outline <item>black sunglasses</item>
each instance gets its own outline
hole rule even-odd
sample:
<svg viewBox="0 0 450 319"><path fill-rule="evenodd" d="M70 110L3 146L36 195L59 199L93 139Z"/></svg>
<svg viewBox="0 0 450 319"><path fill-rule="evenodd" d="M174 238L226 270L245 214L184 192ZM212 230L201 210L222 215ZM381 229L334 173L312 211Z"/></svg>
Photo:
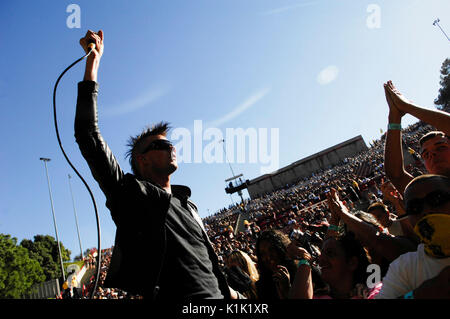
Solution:
<svg viewBox="0 0 450 319"><path fill-rule="evenodd" d="M143 154L151 150L171 150L172 147L173 149L173 145L170 141L163 139L157 139L159 140L155 140L152 142L143 150L142 154Z"/></svg>
<svg viewBox="0 0 450 319"><path fill-rule="evenodd" d="M406 215L416 215L422 213L425 202L426 203L433 208L438 207L446 203L450 200L450 193L445 192L441 191L435 191L428 194L423 198L419 199L413 199L406 202Z"/></svg>

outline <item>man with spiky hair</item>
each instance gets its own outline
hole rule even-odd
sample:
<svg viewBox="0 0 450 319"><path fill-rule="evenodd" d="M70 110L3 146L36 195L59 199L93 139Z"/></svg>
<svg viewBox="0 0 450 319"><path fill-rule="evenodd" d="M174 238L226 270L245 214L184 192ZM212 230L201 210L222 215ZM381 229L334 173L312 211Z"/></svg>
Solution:
<svg viewBox="0 0 450 319"><path fill-rule="evenodd" d="M127 153L133 173L124 174L112 152L100 133L97 121L97 98L98 90L97 75L100 59L103 53L103 31L96 33L89 30L80 43L84 50L88 51L87 44L91 41L95 42L95 47L87 59L84 80L78 84L78 93L75 123L75 136L83 156L86 160L93 175L106 197L106 204L117 227L114 250L107 276L104 283L106 287L117 288L155 300L217 299L237 297L237 293L229 288L225 278L219 267L218 259L206 233L194 203L189 199L191 192L187 186L171 185L171 175L178 168L175 148L167 139L167 134L170 129L168 123L162 122L147 128L141 133L129 140Z"/></svg>

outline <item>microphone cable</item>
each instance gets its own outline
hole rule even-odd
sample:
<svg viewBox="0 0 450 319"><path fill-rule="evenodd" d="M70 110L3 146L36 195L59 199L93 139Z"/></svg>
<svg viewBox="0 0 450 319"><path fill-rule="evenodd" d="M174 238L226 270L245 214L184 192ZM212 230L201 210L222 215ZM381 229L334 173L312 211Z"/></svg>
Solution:
<svg viewBox="0 0 450 319"><path fill-rule="evenodd" d="M74 62L63 71L58 78L55 84L53 92L53 105L54 123L57 139L61 150L66 160L71 167L84 184L88 191L92 200L95 212L96 217L98 240L97 265L97 270L95 282L93 289L90 296L90 299L93 299L96 291L99 280L101 267L101 234L99 216L95 199L92 192L87 183L71 162L65 152L60 139L57 121L56 108L56 93L59 82L65 73L75 65L90 55L92 51L94 46L90 46L89 52Z"/></svg>

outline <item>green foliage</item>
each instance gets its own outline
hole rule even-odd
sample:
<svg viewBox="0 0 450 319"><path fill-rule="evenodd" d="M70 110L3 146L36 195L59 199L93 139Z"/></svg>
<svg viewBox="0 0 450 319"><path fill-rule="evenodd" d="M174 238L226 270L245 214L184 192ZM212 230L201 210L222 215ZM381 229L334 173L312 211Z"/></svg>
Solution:
<svg viewBox="0 0 450 319"><path fill-rule="evenodd" d="M74 257L74 261L82 261L82 258L80 253L79 255L78 255Z"/></svg>
<svg viewBox="0 0 450 319"><path fill-rule="evenodd" d="M438 109L450 112L450 60L448 57L443 63L441 67L440 83L441 87L439 91L438 97L435 99L434 103L437 107Z"/></svg>
<svg viewBox="0 0 450 319"><path fill-rule="evenodd" d="M0 298L4 299L19 298L25 293L29 292L30 287L36 283L44 282L45 278L43 271L39 264L35 259L31 258L27 249L21 246L17 246L17 239L10 236L11 235L0 234Z"/></svg>
<svg viewBox="0 0 450 319"><path fill-rule="evenodd" d="M30 240L26 239L22 240L21 246L28 249L32 258L38 261L44 271L45 277L47 281L53 279L62 277L58 247L58 243L52 236L48 235L35 235L34 238L34 242ZM62 243L60 243L61 249L61 253L63 261L70 261L71 250L65 249Z"/></svg>
<svg viewBox="0 0 450 319"><path fill-rule="evenodd" d="M88 248L83 252L83 256L85 257L89 256L92 249L93 248ZM81 261L82 259L81 254L80 254L75 257L74 258L75 261Z"/></svg>

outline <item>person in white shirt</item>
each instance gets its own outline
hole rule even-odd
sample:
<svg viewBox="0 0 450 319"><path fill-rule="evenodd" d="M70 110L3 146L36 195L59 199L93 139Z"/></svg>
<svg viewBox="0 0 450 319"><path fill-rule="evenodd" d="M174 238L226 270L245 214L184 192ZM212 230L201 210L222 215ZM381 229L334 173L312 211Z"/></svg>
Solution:
<svg viewBox="0 0 450 319"><path fill-rule="evenodd" d="M431 298L435 299L450 298L450 180L447 176L429 174L414 178L405 189L406 214L403 218L408 218L416 233L421 238L421 243L415 252L409 252L400 256L390 264L387 274L382 280L383 286L376 299L392 299L396 298L417 299Z"/></svg>

